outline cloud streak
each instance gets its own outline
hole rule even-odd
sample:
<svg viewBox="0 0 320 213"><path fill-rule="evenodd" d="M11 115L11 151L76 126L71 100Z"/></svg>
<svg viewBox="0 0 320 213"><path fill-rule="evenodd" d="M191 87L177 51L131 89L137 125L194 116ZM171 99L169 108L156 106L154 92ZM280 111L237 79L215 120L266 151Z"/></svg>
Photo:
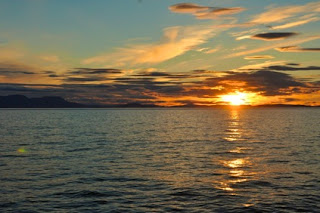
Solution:
<svg viewBox="0 0 320 213"><path fill-rule="evenodd" d="M103 64L115 62L120 63L142 64L151 63L149 64L159 63L173 58L183 54L190 50L195 48L199 45L205 43L208 39L212 37L215 30L211 27L203 26L177 27L165 28L162 39L160 42L152 44L142 44L132 45L128 47L122 48L118 48L115 53L101 55L89 58L83 60L83 64Z"/></svg>
<svg viewBox="0 0 320 213"><path fill-rule="evenodd" d="M270 45L269 43L268 45L253 49L239 52L231 54L225 57L226 58L231 58L246 55L257 53L265 51L272 49L278 48L282 46L286 47L295 45L303 43L314 40L320 39L320 36L312 36L308 37L302 38L299 39L276 43Z"/></svg>
<svg viewBox="0 0 320 213"><path fill-rule="evenodd" d="M271 26L271 29L284 29L298 26L306 24L314 21L318 21L320 19L316 17L312 17L312 18L302 20L293 22L291 22L284 24L275 26Z"/></svg>
<svg viewBox="0 0 320 213"><path fill-rule="evenodd" d="M179 3L181 4L176 4L169 7L169 10L175 13L187 13L191 14L197 19L215 19L221 16L232 15L238 13L239 13L245 10L245 8L239 7L224 8L222 7L211 7L188 3Z"/></svg>
<svg viewBox="0 0 320 213"><path fill-rule="evenodd" d="M285 46L283 47L279 47L275 48L277 51L282 52L320 52L320 48L304 48L297 46Z"/></svg>
<svg viewBox="0 0 320 213"><path fill-rule="evenodd" d="M247 56L243 59L250 60L254 60L267 59L271 59L275 57L268 55L255 55L253 56Z"/></svg>
<svg viewBox="0 0 320 213"><path fill-rule="evenodd" d="M296 15L303 13L315 13L320 12L320 2L313 2L303 5L295 5L285 6L274 8L272 8L265 12L255 16L252 21L253 22L259 24L277 23L285 21L290 18Z"/></svg>

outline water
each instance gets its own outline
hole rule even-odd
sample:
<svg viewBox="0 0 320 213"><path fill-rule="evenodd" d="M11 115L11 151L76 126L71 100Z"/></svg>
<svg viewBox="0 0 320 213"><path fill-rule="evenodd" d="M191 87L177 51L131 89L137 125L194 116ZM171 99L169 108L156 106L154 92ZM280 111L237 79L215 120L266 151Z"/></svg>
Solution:
<svg viewBox="0 0 320 213"><path fill-rule="evenodd" d="M0 152L0 212L171 212L175 211L190 212L320 212L320 110L316 108L273 108L243 109L228 109L127 109L87 110L83 109L55 110L0 110Z"/></svg>

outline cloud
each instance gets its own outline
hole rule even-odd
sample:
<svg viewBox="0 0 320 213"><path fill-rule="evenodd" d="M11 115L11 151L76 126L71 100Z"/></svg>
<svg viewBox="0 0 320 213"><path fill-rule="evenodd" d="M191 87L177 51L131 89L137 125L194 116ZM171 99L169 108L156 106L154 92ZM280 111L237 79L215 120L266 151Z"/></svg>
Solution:
<svg viewBox="0 0 320 213"><path fill-rule="evenodd" d="M240 68L235 69L235 71L242 71L246 70L248 71L253 70L257 71L258 70L264 70L265 67L267 67L275 65L279 65L279 64L281 65L286 63L286 61L266 61L262 63L252 64L247 65L239 67Z"/></svg>
<svg viewBox="0 0 320 213"><path fill-rule="evenodd" d="M169 7L169 10L176 13L194 13L205 10L208 10L210 7L203 6L195 4L189 3L179 3L181 4L176 4Z"/></svg>
<svg viewBox="0 0 320 213"><path fill-rule="evenodd" d="M0 83L0 90L1 94L21 94L29 96L60 96L71 101L90 104L123 104L135 102L147 104L178 105L182 103L187 103L190 105L218 103L217 96L241 89L243 89L248 92L253 92L262 96L268 97L281 95L291 98L290 94L306 94L319 89L316 84L299 80L286 73L276 72L275 70L285 69L288 70L290 66L286 65L280 66L266 66L258 70L241 72L226 71L218 75L216 71L204 70L194 70L187 73L183 73L174 72L170 73L157 71L132 73L122 77L110 76L110 81L105 82L106 77L96 74L84 74L80 77L68 76L63 80L64 84L57 85L43 84L20 84ZM315 66L307 67L298 67L295 68L306 69L315 69ZM53 71L46 71L45 74L53 74ZM175 81L168 81L171 77ZM85 67L85 71L91 69ZM202 78L196 78L201 75Z"/></svg>
<svg viewBox="0 0 320 213"><path fill-rule="evenodd" d="M107 78L99 77L68 77L64 79L64 82L94 82L105 81L106 79Z"/></svg>
<svg viewBox="0 0 320 213"><path fill-rule="evenodd" d="M269 55L256 55L252 56L247 56L243 59L250 60L254 60L259 59L257 60L262 59L270 59L275 58L273 56Z"/></svg>
<svg viewBox="0 0 320 213"><path fill-rule="evenodd" d="M306 24L310 22L317 21L320 19L316 17L313 17L308 19L292 22L291 22L284 24L276 26L271 26L271 29L284 29L298 26Z"/></svg>
<svg viewBox="0 0 320 213"><path fill-rule="evenodd" d="M100 74L120 74L123 72L119 69L109 68L75 68L75 70L74 71L70 71L69 74L84 74L88 75L93 74L93 75Z"/></svg>
<svg viewBox="0 0 320 213"><path fill-rule="evenodd" d="M273 32L269 33L262 33L251 36L252 39L267 40L267 41L272 40L279 40L291 37L297 35L297 33L293 32Z"/></svg>
<svg viewBox="0 0 320 213"><path fill-rule="evenodd" d="M142 44L132 45L128 47L122 48L118 48L115 53L107 54L93 57L83 60L83 64L94 64L117 63L124 64L122 63L140 64L151 63L149 64L159 63L173 58L183 54L188 51L195 48L199 45L204 43L213 36L214 28L205 26L200 26L180 27L175 27L165 28L162 39L160 42L152 44Z"/></svg>
<svg viewBox="0 0 320 213"><path fill-rule="evenodd" d="M187 3L179 3L181 4L176 4L169 7L170 11L177 13L188 13L192 14L198 19L215 19L219 17L220 16L230 15L238 13L243 11L246 9L239 7L226 8L220 7L211 7L203 6L195 4Z"/></svg>
<svg viewBox="0 0 320 213"><path fill-rule="evenodd" d="M274 66L270 66L263 68L265 69L279 71L307 71L316 70L320 70L320 66L316 66L300 67L285 66L281 65L276 65Z"/></svg>
<svg viewBox="0 0 320 213"><path fill-rule="evenodd" d="M56 74L48 73L50 78L51 77L62 77L63 82L84 82L82 83L94 82L99 83L114 79L116 77L124 73L123 72L123 71L119 69L111 68L74 68L73 70L69 71L64 74L60 76L54 75Z"/></svg>
<svg viewBox="0 0 320 213"><path fill-rule="evenodd" d="M13 48L0 48L0 63L1 61L3 62L14 61L20 59L24 56L24 53Z"/></svg>
<svg viewBox="0 0 320 213"><path fill-rule="evenodd" d="M240 52L234 53L225 57L226 58L230 58L235 57L252 54L265 51L272 49L279 48L279 46L290 46L299 44L314 40L320 39L320 36L310 36L308 37L302 38L294 40L289 40L284 42L282 41L278 43L279 42L269 45L271 44L264 46L249 50L247 50Z"/></svg>
<svg viewBox="0 0 320 213"><path fill-rule="evenodd" d="M303 48L296 46L285 46L283 47L279 47L275 48L277 51L282 52L320 52L320 48Z"/></svg>
<svg viewBox="0 0 320 213"><path fill-rule="evenodd" d="M22 75L31 75L35 74L32 67L27 66L20 64L2 63L0 65L0 75L9 77L10 76L15 77L13 76Z"/></svg>
<svg viewBox="0 0 320 213"><path fill-rule="evenodd" d="M195 17L198 19L215 19L220 16L236 14L237 13L239 13L245 10L244 8L238 7L234 7L232 8L214 8L207 12L199 12L195 14Z"/></svg>
<svg viewBox="0 0 320 213"><path fill-rule="evenodd" d="M303 5L297 5L285 6L274 8L272 8L265 12L258 15L253 18L252 22L259 24L274 23L286 21L287 19L292 17L298 14L305 13L311 13L320 12L320 2L313 2Z"/></svg>
<svg viewBox="0 0 320 213"><path fill-rule="evenodd" d="M258 92L262 95L267 96L282 95L286 94L286 90L295 87L306 87L305 84L298 81L291 76L287 74L278 72L262 70L251 72L240 72L231 73L227 76L216 78L212 78L207 80L207 84L210 86L215 86L219 85L230 89L239 89L244 88L248 91L254 92ZM238 82L242 82L238 88L236 86Z"/></svg>
<svg viewBox="0 0 320 213"><path fill-rule="evenodd" d="M182 74L177 74L179 73L172 74L165 72L159 72L155 71L153 72L142 72L138 74L133 75L131 76L138 77L150 77L164 79L166 83L167 82L170 83L169 79L184 79L191 78L195 77L191 75L186 73Z"/></svg>
<svg viewBox="0 0 320 213"><path fill-rule="evenodd" d="M55 63L60 61L60 58L58 56L54 55L43 55L45 56L40 56L40 59L44 61L49 62Z"/></svg>
<svg viewBox="0 0 320 213"><path fill-rule="evenodd" d="M244 66L237 69L238 70L257 71L261 70L264 71L311 71L320 70L320 66L311 66L301 67L300 64L294 63L285 63L285 61L268 61L263 63L257 64Z"/></svg>

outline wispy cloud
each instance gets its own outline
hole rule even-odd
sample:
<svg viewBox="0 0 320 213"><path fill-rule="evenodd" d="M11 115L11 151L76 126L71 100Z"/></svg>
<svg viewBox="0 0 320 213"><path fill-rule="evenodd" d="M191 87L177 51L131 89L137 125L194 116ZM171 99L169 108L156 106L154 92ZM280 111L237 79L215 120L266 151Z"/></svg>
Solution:
<svg viewBox="0 0 320 213"><path fill-rule="evenodd" d="M242 72L246 70L246 71L259 70L264 70L265 67L267 67L275 65L282 65L286 63L286 61L266 61L266 62L254 64L251 64L239 67L240 68L235 69L235 71L242 71Z"/></svg>
<svg viewBox="0 0 320 213"><path fill-rule="evenodd" d="M53 55L42 55L44 56L40 56L40 59L47 62L55 63L60 61L60 60L59 56Z"/></svg>
<svg viewBox="0 0 320 213"><path fill-rule="evenodd" d="M17 60L22 58L25 54L25 53L21 51L16 49L17 48L10 48L2 47L4 48L0 48L0 62L3 61L7 61L5 62Z"/></svg>
<svg viewBox="0 0 320 213"><path fill-rule="evenodd" d="M271 29L284 29L298 26L306 24L314 21L318 21L320 19L317 17L312 17L312 18L296 21L287 23L280 25L275 26L271 26Z"/></svg>
<svg viewBox="0 0 320 213"><path fill-rule="evenodd" d="M278 42L264 46L249 50L247 50L231 54L225 57L226 58L230 58L235 57L252 54L261 52L266 51L272 49L278 48L282 46L286 46L284 47L290 46L288 47L295 45L303 43L314 40L320 39L320 36L310 36L305 38L295 39Z"/></svg>
<svg viewBox="0 0 320 213"><path fill-rule="evenodd" d="M285 46L283 47L279 47L275 48L277 51L282 52L320 52L320 48L304 48L297 46Z"/></svg>
<svg viewBox="0 0 320 213"><path fill-rule="evenodd" d="M211 11L205 12L199 12L195 14L196 18L199 19L215 19L220 16L230 15L234 14L239 13L245 10L244 8L238 7L234 7L232 8L216 8L209 10Z"/></svg>
<svg viewBox="0 0 320 213"><path fill-rule="evenodd" d="M253 22L259 24L277 23L286 21L287 19L292 17L298 14L305 13L315 13L320 12L320 2L313 2L303 5L297 5L285 6L274 8L272 8L265 12L255 16L252 21Z"/></svg>
<svg viewBox="0 0 320 213"><path fill-rule="evenodd" d="M244 59L249 60L255 60L266 59L270 59L275 58L273 56L269 55L254 55L252 56L248 56L244 57Z"/></svg>
<svg viewBox="0 0 320 213"><path fill-rule="evenodd" d="M160 42L151 44L142 44L132 45L128 47L118 48L115 53L101 55L89 58L83 60L83 64L98 64L115 63L113 62L122 63L140 64L149 63L157 63L162 62L183 54L188 51L195 48L199 45L205 43L208 39L212 37L215 30L214 28L206 26L196 26L182 27L176 26L178 27L171 27L164 30L163 38Z"/></svg>

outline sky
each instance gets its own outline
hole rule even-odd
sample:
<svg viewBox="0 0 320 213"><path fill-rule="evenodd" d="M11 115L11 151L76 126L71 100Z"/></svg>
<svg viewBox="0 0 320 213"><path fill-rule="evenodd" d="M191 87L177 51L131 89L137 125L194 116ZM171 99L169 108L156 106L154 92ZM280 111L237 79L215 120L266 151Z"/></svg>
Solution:
<svg viewBox="0 0 320 213"><path fill-rule="evenodd" d="M67 0L63 1L47 0L0 0L0 95L22 94L29 97L60 96L70 101L88 104L101 104L114 105L130 103L152 104L162 106L204 105L208 106L230 104L236 105L287 104L320 105L320 2L305 0L245 0L200 0L187 2L179 0Z"/></svg>

